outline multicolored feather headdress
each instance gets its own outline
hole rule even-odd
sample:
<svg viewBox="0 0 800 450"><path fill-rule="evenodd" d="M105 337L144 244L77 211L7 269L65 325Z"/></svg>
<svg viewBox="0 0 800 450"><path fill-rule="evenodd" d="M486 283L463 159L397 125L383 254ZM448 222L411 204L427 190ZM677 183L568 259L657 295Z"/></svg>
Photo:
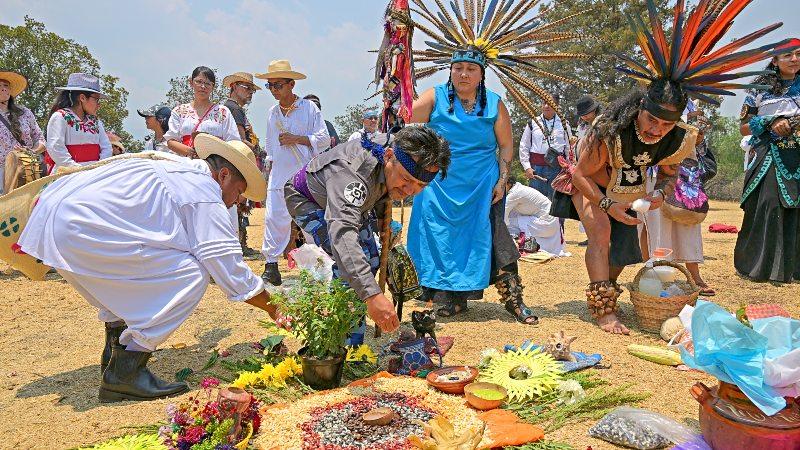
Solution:
<svg viewBox="0 0 800 450"><path fill-rule="evenodd" d="M392 17L397 25L397 17L406 16L413 27L431 38L425 42L427 48L423 50L411 50L407 60L416 63L430 63L423 67L412 66L409 74L412 84L418 79L425 78L450 67L453 62L464 61L473 62L491 70L496 74L512 98L532 116L537 116L536 105L521 88L529 90L557 111L560 111L556 102L546 90L531 80L532 76L549 78L562 82L582 85L579 81L546 71L537 65L538 61L562 59L589 58L587 54L537 51L539 46L578 38L580 34L558 30L577 13L550 23L544 23L540 14L533 14L534 8L542 0L451 0L447 9L441 0L434 0L430 8L424 0L410 0L416 8L410 8L408 0L391 0L388 11L395 11L391 16L387 14L387 25ZM393 52L397 54L399 47L392 45L387 26L387 35L379 53L378 65L376 69L376 85L385 79L392 66L386 64ZM408 15L397 13L404 2ZM425 21L423 23L411 17L411 12ZM402 49L408 52L410 39ZM410 111L410 103L400 106ZM400 94L397 98L408 98Z"/></svg>
<svg viewBox="0 0 800 450"><path fill-rule="evenodd" d="M679 85L688 96L716 105L720 102L711 96L722 95L735 95L732 89L762 89L768 87L754 84L729 82L733 80L764 73L763 71L742 71L733 73L734 70L771 57L780 52L774 48L785 41L770 44L747 50L738 51L746 45L780 27L783 23L775 23L731 42L715 50L715 46L732 26L734 18L753 0L701 0L687 17L684 0L678 0L674 8L672 35L668 41L653 0L647 0L649 22L645 23L640 17L627 16L647 62L643 63L624 55L618 55L626 64L616 69L648 86L659 79Z"/></svg>

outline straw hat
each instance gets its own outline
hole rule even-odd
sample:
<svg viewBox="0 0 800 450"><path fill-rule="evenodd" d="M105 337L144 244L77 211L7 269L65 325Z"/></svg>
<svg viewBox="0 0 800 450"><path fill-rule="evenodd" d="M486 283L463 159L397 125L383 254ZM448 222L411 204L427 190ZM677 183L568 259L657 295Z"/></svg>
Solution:
<svg viewBox="0 0 800 450"><path fill-rule="evenodd" d="M254 86L257 91L262 89L256 85L253 80L253 75L249 73L243 72L237 72L227 76L223 80L223 85L226 87L231 87L232 84L239 82L246 83Z"/></svg>
<svg viewBox="0 0 800 450"><path fill-rule="evenodd" d="M111 132L107 132L106 134L107 134L109 141L112 146L116 146L120 148L120 149L124 151L126 150L123 143L122 142L120 136L117 135Z"/></svg>
<svg viewBox="0 0 800 450"><path fill-rule="evenodd" d="M292 70L291 63L287 60L274 60L269 63L267 73L255 74L256 78L263 79L277 79L282 78L294 80L299 80L306 79L306 75Z"/></svg>
<svg viewBox="0 0 800 450"><path fill-rule="evenodd" d="M12 97L17 97L27 86L27 79L22 75L18 73L11 71L0 71L0 80L4 80L9 83L10 95Z"/></svg>
<svg viewBox="0 0 800 450"><path fill-rule="evenodd" d="M219 155L235 166L244 177L248 187L242 195L247 198L253 201L263 201L266 196L266 182L260 170L257 165L255 156L253 152L247 145L240 141L234 140L226 142L214 136L204 133L200 133L194 138L195 150L200 158L204 159L213 154Z"/></svg>

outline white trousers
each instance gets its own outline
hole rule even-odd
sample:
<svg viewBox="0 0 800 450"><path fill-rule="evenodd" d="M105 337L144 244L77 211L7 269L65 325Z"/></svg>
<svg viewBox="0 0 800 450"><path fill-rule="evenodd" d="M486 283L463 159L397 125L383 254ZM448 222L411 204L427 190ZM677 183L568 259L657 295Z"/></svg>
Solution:
<svg viewBox="0 0 800 450"><path fill-rule="evenodd" d="M98 309L98 318L104 322L113 322L124 321L128 328L122 334L119 340L121 345L127 345L134 341L140 347L153 351L169 337L191 314L201 299L209 283L209 274L194 258L190 257L191 261L184 267L163 275L138 279L112 280L80 275L59 269L63 278L79 292L90 304Z"/></svg>
<svg viewBox="0 0 800 450"><path fill-rule="evenodd" d="M265 202L265 214L264 237L262 247L262 252L267 263L272 263L277 262L289 243L291 232L292 219L287 209L282 189L276 190L268 190Z"/></svg>
<svg viewBox="0 0 800 450"><path fill-rule="evenodd" d="M529 215L521 215L509 214L509 231L516 234L522 231L528 236L534 237L542 250L546 251L554 255L559 256L563 255L563 239L562 230L558 218L548 215L540 217Z"/></svg>

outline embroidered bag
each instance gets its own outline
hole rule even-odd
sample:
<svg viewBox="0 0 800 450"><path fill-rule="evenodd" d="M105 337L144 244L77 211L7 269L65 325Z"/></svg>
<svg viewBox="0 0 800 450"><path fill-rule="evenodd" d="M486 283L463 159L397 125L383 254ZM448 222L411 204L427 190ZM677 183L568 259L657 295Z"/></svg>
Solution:
<svg viewBox="0 0 800 450"><path fill-rule="evenodd" d="M664 216L668 219L684 225L693 225L701 223L705 218L709 209L708 198L703 187L703 169L696 159L686 158L680 165L678 169L678 177L673 194L667 197L661 208Z"/></svg>

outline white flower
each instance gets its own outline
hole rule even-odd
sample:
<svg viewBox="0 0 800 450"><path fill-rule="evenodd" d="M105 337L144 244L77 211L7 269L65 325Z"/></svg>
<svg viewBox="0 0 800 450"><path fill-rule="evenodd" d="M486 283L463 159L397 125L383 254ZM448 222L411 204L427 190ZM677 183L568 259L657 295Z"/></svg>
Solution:
<svg viewBox="0 0 800 450"><path fill-rule="evenodd" d="M580 383L575 380L565 380L560 382L558 386L559 402L565 405L571 405L585 398L585 392Z"/></svg>

